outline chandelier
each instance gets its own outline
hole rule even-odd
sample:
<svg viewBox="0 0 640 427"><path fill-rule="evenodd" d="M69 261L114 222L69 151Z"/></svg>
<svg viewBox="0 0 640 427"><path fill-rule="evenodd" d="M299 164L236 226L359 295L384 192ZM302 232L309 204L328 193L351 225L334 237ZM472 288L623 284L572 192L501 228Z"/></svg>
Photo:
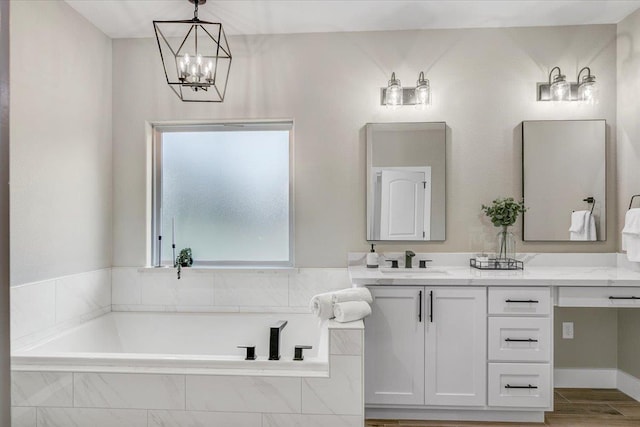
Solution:
<svg viewBox="0 0 640 427"><path fill-rule="evenodd" d="M155 33L167 82L170 87L183 102L223 102L225 96L232 56L229 47L226 36L221 23L202 21L198 18L198 7L206 3L206 0L187 0L195 6L193 19L187 20L163 21L153 21Z"/></svg>

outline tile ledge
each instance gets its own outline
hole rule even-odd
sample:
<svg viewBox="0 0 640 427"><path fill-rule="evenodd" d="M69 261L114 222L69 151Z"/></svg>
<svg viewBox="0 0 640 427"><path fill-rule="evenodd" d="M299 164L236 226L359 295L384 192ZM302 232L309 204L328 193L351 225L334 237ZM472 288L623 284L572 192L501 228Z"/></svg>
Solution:
<svg viewBox="0 0 640 427"><path fill-rule="evenodd" d="M199 266L195 267L187 267L182 269L182 274L188 275L194 273L215 273L217 272L232 273L297 273L300 268L292 267L246 267L234 266L230 267L218 266ZM154 267L146 266L144 267L138 267L137 271L141 273L176 274L176 268L166 266L160 267Z"/></svg>

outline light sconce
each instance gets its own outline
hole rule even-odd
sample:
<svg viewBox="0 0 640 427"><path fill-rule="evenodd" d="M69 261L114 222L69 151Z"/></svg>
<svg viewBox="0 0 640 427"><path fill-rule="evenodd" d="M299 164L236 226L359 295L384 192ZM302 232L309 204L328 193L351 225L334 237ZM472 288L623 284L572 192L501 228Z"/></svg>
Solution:
<svg viewBox="0 0 640 427"><path fill-rule="evenodd" d="M595 80L595 76L591 75L591 71L589 67L585 67L580 70L577 78L579 87L578 88L578 99L583 102L591 104L597 104L599 101L599 88ZM582 80L580 80L580 76L585 69L587 71L587 75L582 77Z"/></svg>
<svg viewBox="0 0 640 427"><path fill-rule="evenodd" d="M568 82L565 75L563 75L559 67L554 67L549 74L548 82L542 82L537 84L537 101L554 101L559 102L578 101L591 104L598 104L598 87L589 67L584 67L579 71L576 82ZM587 74L580 79L581 75L586 71Z"/></svg>
<svg viewBox="0 0 640 427"><path fill-rule="evenodd" d="M392 108L396 108L403 105L413 105L419 108L425 108L431 105L431 93L429 80L424 78L424 72L420 72L416 87L402 87L400 80L396 78L394 71L391 78L388 82L388 86L381 88L381 105L385 105Z"/></svg>

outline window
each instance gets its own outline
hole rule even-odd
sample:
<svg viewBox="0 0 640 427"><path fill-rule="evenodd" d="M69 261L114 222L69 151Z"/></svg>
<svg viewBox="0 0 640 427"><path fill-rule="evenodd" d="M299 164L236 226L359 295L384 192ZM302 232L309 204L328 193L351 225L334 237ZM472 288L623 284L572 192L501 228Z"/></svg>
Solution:
<svg viewBox="0 0 640 427"><path fill-rule="evenodd" d="M237 123L206 125L154 125L153 157L154 161L152 234L153 238L153 264L173 265L172 243L175 238L176 256L182 248L191 247L195 265L282 266L293 266L293 231L291 150L292 122L265 123Z"/></svg>

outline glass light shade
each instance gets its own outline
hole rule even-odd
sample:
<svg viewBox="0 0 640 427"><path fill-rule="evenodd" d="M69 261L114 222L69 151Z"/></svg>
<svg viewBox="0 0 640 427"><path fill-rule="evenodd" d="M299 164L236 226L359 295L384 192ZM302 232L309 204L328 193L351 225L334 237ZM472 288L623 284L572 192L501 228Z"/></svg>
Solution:
<svg viewBox="0 0 640 427"><path fill-rule="evenodd" d="M550 85L550 95L552 101L570 101L571 91L570 83L566 81L565 76L563 75L559 75L554 78L554 82Z"/></svg>
<svg viewBox="0 0 640 427"><path fill-rule="evenodd" d="M599 90L598 86L595 81L595 79L591 79L591 81L583 81L580 85L578 89L578 99L583 102L589 104L593 105L599 103Z"/></svg>
<svg viewBox="0 0 640 427"><path fill-rule="evenodd" d="M429 82L425 80L419 81L415 90L415 98L416 108L423 109L431 105L431 94Z"/></svg>
<svg viewBox="0 0 640 427"><path fill-rule="evenodd" d="M391 80L389 80L388 85L386 92L386 97L385 101L386 105L390 107L395 107L403 105L403 91L400 80L395 78L395 73L392 73Z"/></svg>

